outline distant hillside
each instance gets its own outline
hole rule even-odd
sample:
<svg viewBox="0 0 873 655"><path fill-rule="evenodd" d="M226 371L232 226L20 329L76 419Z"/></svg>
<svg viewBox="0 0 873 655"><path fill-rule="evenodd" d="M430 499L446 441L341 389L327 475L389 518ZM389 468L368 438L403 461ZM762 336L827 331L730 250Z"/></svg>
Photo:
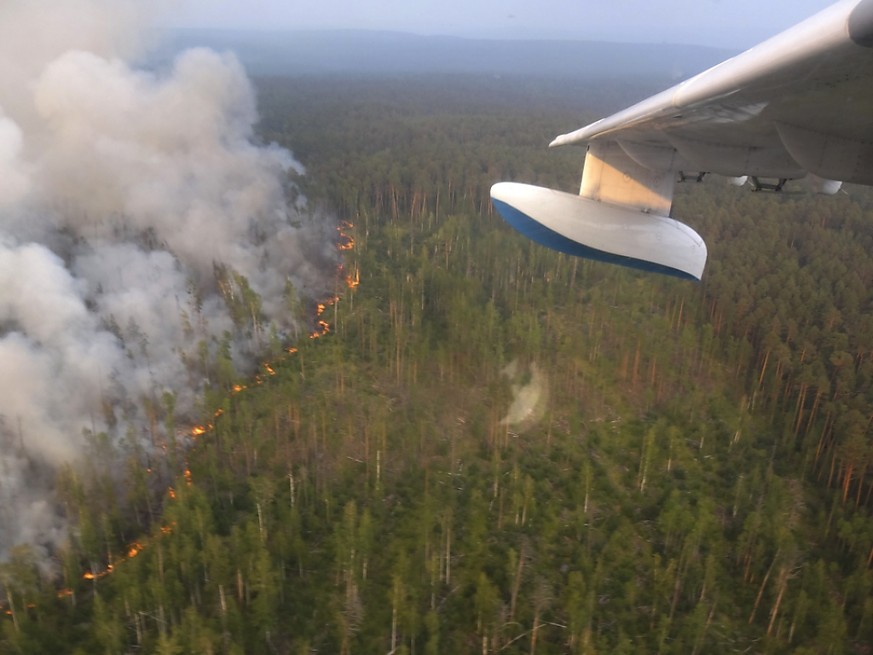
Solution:
<svg viewBox="0 0 873 655"><path fill-rule="evenodd" d="M696 46L663 44L634 44L578 41L512 40L491 40L367 31L315 31L261 32L224 30L175 30L167 33L153 63L159 65L184 48L199 46L234 51L252 75L296 75L350 73L450 73L571 77L587 79L620 76L655 76L679 81L715 64L734 53L726 50Z"/></svg>

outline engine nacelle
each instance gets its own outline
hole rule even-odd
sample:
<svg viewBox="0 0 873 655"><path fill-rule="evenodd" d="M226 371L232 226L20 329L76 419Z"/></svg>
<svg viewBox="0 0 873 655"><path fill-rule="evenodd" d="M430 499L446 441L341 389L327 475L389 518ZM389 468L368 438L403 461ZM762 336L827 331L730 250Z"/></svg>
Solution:
<svg viewBox="0 0 873 655"><path fill-rule="evenodd" d="M815 193L826 195L835 195L841 188L842 182L823 178L813 174L809 174L805 179L805 181L812 191Z"/></svg>

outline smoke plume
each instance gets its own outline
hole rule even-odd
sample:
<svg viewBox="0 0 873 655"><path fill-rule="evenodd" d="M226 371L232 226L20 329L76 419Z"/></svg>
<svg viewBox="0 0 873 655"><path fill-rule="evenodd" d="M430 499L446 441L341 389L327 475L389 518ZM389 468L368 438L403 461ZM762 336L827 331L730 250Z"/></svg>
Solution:
<svg viewBox="0 0 873 655"><path fill-rule="evenodd" d="M199 391L210 381L207 360L220 349L228 334L234 363L243 370L272 334L288 335L295 327L286 299L289 281L303 296L318 296L335 263L330 222L307 210L292 181L303 169L284 148L257 145L253 130L257 117L253 90L235 57L198 48L180 54L166 71L139 70L129 63L143 51L146 3L118 0L13 0L0 4L0 561L19 542L50 549L66 539L66 526L53 497L57 468L80 461L90 437L104 432L112 443L135 441L149 449L144 403L173 393L177 417L192 416Z"/></svg>

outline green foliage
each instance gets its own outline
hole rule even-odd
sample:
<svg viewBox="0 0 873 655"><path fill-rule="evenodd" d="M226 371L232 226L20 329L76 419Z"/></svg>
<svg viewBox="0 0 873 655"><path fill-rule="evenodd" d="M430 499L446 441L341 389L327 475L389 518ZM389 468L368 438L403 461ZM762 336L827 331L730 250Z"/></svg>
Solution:
<svg viewBox="0 0 873 655"><path fill-rule="evenodd" d="M676 214L697 218L712 251L709 271L699 287L548 252L512 232L491 212L487 188L498 179L518 178L571 188L578 178L579 152L545 153L547 138L581 122L579 117L533 112L529 101L509 105L490 82L479 94L466 78L456 94L447 80L367 81L366 85L308 80L263 80L264 134L295 149L310 171L307 193L328 203L356 227L345 268L360 271L361 283L332 308L332 334L298 343L299 352L272 361L276 374L237 394L228 346L216 352L207 412L222 411L213 428L187 455L191 478L179 477L163 507L147 508L139 493L133 506L155 518L136 557L118 562L115 572L86 585L77 570L130 542L119 504L108 498L89 505L87 485L72 471L65 472L64 497L81 527L64 565L75 603L42 587L27 556L3 565L2 580L17 619L4 621L1 647L22 653L53 652L31 624L48 627L82 652L235 653L381 652L630 653L784 652L859 653L873 640L870 496L871 332L868 258L873 232L869 198L860 191L830 199L753 196L709 184L681 191ZM215 271L238 320L257 331L260 304L231 271ZM540 376L542 411L514 424L505 420L517 386L533 385ZM290 312L301 311L297 293L290 285L284 295ZM163 398L163 421L173 425L173 397Z"/></svg>

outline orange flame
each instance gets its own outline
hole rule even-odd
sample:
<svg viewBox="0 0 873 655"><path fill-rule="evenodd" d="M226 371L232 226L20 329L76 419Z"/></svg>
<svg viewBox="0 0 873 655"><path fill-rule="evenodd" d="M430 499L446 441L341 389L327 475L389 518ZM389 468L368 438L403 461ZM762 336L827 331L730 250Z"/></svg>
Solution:
<svg viewBox="0 0 873 655"><path fill-rule="evenodd" d="M81 576L85 580L91 581L101 579L112 573L113 567L110 563L105 570L98 573L94 573L93 571L87 571Z"/></svg>
<svg viewBox="0 0 873 655"><path fill-rule="evenodd" d="M337 295L334 295L317 304L316 311L316 316L319 317L322 315L327 308L332 306L339 302L341 298Z"/></svg>
<svg viewBox="0 0 873 655"><path fill-rule="evenodd" d="M317 328L309 335L311 339L316 339L330 332L330 324L320 318L327 308L336 304L341 298L337 294L317 304L316 308ZM345 232L354 228L354 224L343 220L337 228L340 241L335 245L339 251L347 251L355 248L355 239ZM356 266L354 273L343 275L344 269L342 263L338 268L338 277L344 280L348 289L355 289L360 283L360 273ZM105 577L114 571L114 565L109 563L106 569L98 573L88 570L83 573L82 579L91 581ZM117 561L121 562L136 557L146 546L140 542L134 542L128 546L125 556ZM203 435L215 428L212 423L193 426L190 430L191 436L195 438ZM161 535L168 535L172 533L175 522L160 527ZM186 466L183 475L187 485L193 484L191 470ZM74 596L73 590L64 588L58 591L58 598ZM270 376L277 374L270 362L264 362L263 367ZM232 393L236 394L246 389L246 385L236 384L232 388ZM288 356L298 353L298 347L290 346L285 349ZM176 490L170 486L166 492L170 499L176 499ZM218 407L214 412L214 418L222 417L224 410ZM259 375L255 377L258 384L263 383L263 377ZM6 615L12 615L11 609L4 609ZM151 466L146 470L149 474L153 473ZM162 443L161 447L166 451L168 446Z"/></svg>
<svg viewBox="0 0 873 655"><path fill-rule="evenodd" d="M354 238L345 232L354 227L353 224L347 221L342 221L336 229L341 240L337 242L336 248L341 251L348 251L354 249L355 245Z"/></svg>
<svg viewBox="0 0 873 655"><path fill-rule="evenodd" d="M339 236L336 246L339 251L352 250L355 246L355 239L347 232L356 226L348 221L341 221L336 230ZM315 318L320 318L327 308L339 302L340 296L335 295L318 303L315 308ZM330 324L323 320L319 320L316 324L316 329L309 334L309 339L317 339L330 332ZM353 289L360 284L360 275L356 268L354 276L350 274L345 276L345 282L348 289ZM337 270L338 277L342 277L343 267L341 263ZM292 349L288 348L289 353L297 352L296 348Z"/></svg>
<svg viewBox="0 0 873 655"><path fill-rule="evenodd" d="M326 321L320 320L317 323L317 328L309 336L310 339L316 339L321 337L330 332L330 325Z"/></svg>

